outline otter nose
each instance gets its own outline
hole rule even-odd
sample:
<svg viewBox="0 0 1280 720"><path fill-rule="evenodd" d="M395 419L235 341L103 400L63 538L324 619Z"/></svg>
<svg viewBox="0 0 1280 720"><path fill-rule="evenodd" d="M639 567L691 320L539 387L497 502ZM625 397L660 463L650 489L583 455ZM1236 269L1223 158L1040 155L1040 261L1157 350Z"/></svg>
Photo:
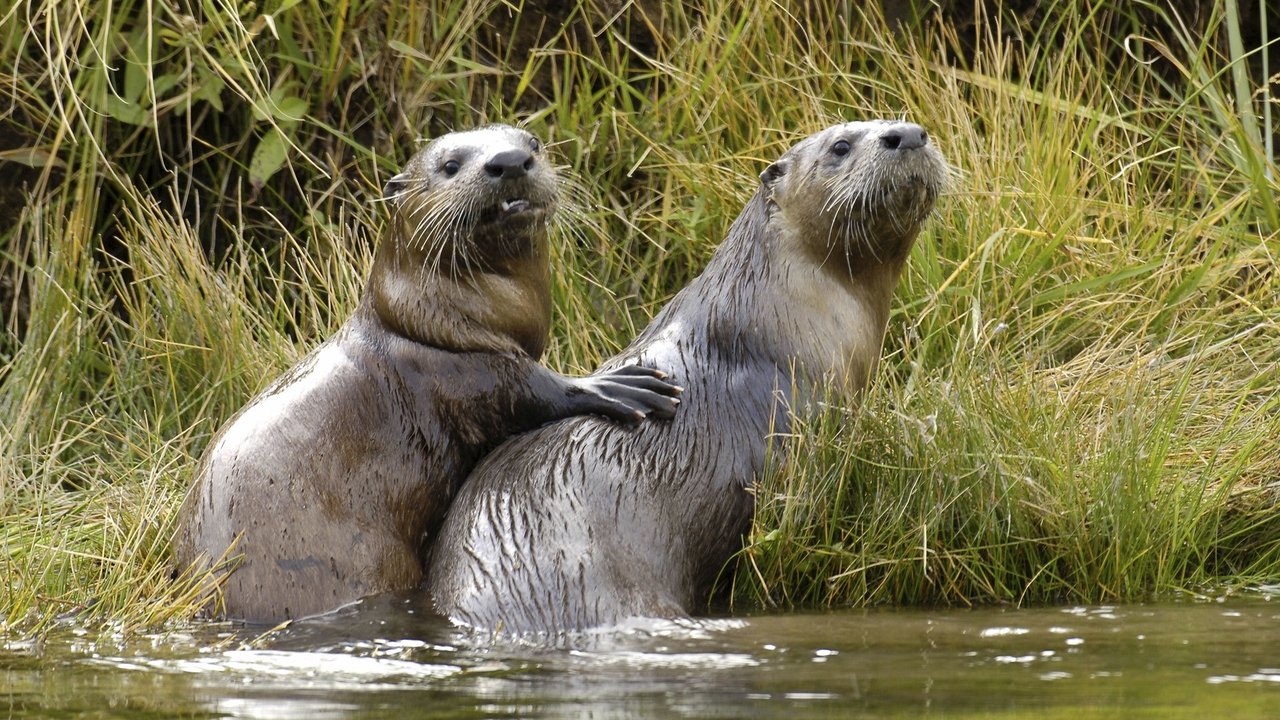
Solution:
<svg viewBox="0 0 1280 720"><path fill-rule="evenodd" d="M484 166L486 173L493 178L513 179L523 177L533 166L534 159L530 152L520 149L509 149L497 153L488 159Z"/></svg>
<svg viewBox="0 0 1280 720"><path fill-rule="evenodd" d="M928 144L928 135L923 128L915 124L901 123L893 126L882 133L880 137L881 146L890 150L907 150L921 148Z"/></svg>

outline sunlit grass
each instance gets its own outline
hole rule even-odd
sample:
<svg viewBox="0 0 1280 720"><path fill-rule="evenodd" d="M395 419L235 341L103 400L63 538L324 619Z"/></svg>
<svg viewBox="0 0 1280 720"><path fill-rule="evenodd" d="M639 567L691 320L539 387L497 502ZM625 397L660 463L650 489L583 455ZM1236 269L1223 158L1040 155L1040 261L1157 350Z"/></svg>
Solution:
<svg viewBox="0 0 1280 720"><path fill-rule="evenodd" d="M739 602L791 605L870 603L1010 603L1141 599L1172 590L1246 586L1280 572L1276 502L1277 368L1275 281L1274 164L1246 143L1250 130L1224 111L1209 77L1225 60L1178 28L1187 78L1198 98L1164 94L1177 88L1115 52L1099 56L1086 45L1035 44L978 55L974 72L949 70L899 77L903 95L946 97L950 115L983 124L942 140L964 178L917 249L889 332L883 376L860 410L834 409L776 445L774 468L760 489L756 523L734 585ZM1014 65L1033 68L1052 52L1035 89L1005 80ZM1232 141L1233 165L1217 156ZM1251 165L1270 167L1271 175L1244 172Z"/></svg>
<svg viewBox="0 0 1280 720"><path fill-rule="evenodd" d="M499 2L349 3L341 21L318 4L283 2L232 17L221 4L187 16L164 3L32 1L0 24L5 116L0 128L38 173L23 212L3 234L4 262L19 265L31 314L20 335L11 314L0 348L0 622L13 631L36 632L68 611L139 627L191 616L196 578L169 581L167 541L196 460L214 431L254 393L341 323L358 298L382 216L376 190L430 133L492 121L523 122L546 138L571 181L556 237L554 334L546 362L565 372L584 372L627 341L704 263L768 163L798 138L839 119L904 116L925 125L956 169L956 178L917 246L897 297L879 377L860 409L840 408L798 424L760 487L757 521L732 581L738 606L1087 601L1142 598L1180 588L1235 587L1280 575L1278 400L1276 167L1262 148L1274 127L1242 118L1235 85L1251 50L1227 41L1229 15L1212 18L1206 36L1153 5L1159 25L1127 40L1105 3L1074 2L1038 30L981 25L974 38L930 23L896 33L834 6L802 10L777 2L743 14L739 4L712 0L696 12L668 3L655 18L574 9L592 28L549 28L531 53L507 40L544 22ZM638 28L653 26L652 47L636 46Z"/></svg>

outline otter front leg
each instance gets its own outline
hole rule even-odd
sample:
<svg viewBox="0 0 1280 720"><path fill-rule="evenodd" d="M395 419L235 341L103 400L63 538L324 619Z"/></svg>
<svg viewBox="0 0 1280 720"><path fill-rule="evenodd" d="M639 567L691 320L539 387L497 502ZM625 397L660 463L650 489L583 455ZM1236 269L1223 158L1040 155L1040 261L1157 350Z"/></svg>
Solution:
<svg viewBox="0 0 1280 720"><path fill-rule="evenodd" d="M544 410L540 424L583 414L599 414L619 422L630 423L638 422L647 416L669 419L674 416L683 388L669 381L663 371L636 365L627 366L589 376L578 378L563 376L545 369L531 386L536 396L531 400Z"/></svg>

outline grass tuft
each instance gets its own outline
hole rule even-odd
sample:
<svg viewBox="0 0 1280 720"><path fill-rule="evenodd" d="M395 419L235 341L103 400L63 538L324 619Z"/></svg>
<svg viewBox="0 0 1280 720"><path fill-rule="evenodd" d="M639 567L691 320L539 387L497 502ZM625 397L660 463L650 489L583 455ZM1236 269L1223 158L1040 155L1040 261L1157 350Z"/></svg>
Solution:
<svg viewBox="0 0 1280 720"><path fill-rule="evenodd" d="M192 616L202 578L169 579L167 541L196 461L218 425L341 322L355 305L383 217L376 190L432 134L492 121L521 122L547 139L570 181L555 250L555 320L548 364L581 373L621 346L703 266L767 164L800 137L841 118L906 117L925 125L956 169L951 189L916 248L896 299L879 377L858 408L829 408L775 443L754 526L732 581L738 607L840 606L875 603L1028 603L1141 599L1176 590L1243 587L1280 577L1278 284L1279 217L1272 98L1262 80L1274 62L1274 17L1243 18L1233 2L1193 19L1166 3L1068 2L1048 17L927 12L896 29L845 4L769 2L746 14L734 2L636 3L609 14L592 2L462 0L231 5L100 0L33 0L0 17L0 465L0 620L6 633L37 634L68 613L125 628L153 627Z"/></svg>

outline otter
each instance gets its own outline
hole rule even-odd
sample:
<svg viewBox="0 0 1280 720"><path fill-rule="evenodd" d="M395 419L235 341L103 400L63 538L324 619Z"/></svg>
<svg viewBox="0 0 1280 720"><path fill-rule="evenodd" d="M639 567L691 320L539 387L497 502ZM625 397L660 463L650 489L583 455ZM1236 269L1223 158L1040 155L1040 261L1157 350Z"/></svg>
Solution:
<svg viewBox="0 0 1280 720"><path fill-rule="evenodd" d="M649 422L630 432L590 418L568 419L507 441L478 464L451 507L431 554L424 589L435 609L458 624L486 631L556 634L615 625L634 617L680 617L705 605L718 575L739 549L753 513L752 483L764 466L769 436L789 432L791 418L830 391L851 401L875 372L896 284L921 225L930 214L948 174L946 163L921 126L899 122L871 121L837 124L802 140L762 173L761 183L700 276L675 296L633 343L603 366L613 372L638 363L666 371L686 388L679 414L668 422Z"/></svg>
<svg viewBox="0 0 1280 720"><path fill-rule="evenodd" d="M597 414L632 425L644 416L671 417L679 389L648 368L615 368L587 378L567 378L538 365L549 332L551 311L548 224L556 208L559 182L539 140L525 130L497 125L439 136L416 154L383 190L390 214L358 306L339 330L243 408L214 438L198 466L195 482L180 513L174 552L178 571L207 568L225 557L240 557L229 573L220 571L221 606L211 597L212 614L258 623L320 614L374 593L413 588L420 583L425 552L459 483L485 452L508 436L572 415Z"/></svg>

